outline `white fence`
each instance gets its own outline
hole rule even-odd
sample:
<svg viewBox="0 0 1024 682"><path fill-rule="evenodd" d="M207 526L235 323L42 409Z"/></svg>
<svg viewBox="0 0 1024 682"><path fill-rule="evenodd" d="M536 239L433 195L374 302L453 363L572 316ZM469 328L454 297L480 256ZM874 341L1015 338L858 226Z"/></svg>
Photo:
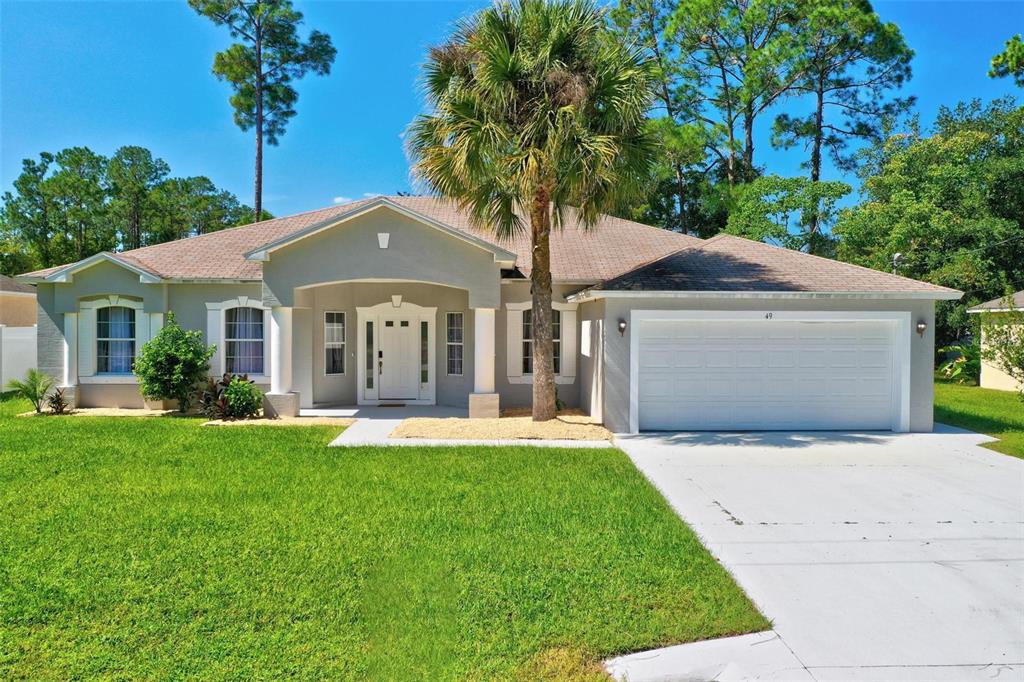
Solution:
<svg viewBox="0 0 1024 682"><path fill-rule="evenodd" d="M36 326L26 327L11 327L0 325L0 390L3 390L11 379L23 379L28 369L37 368L37 330Z"/></svg>

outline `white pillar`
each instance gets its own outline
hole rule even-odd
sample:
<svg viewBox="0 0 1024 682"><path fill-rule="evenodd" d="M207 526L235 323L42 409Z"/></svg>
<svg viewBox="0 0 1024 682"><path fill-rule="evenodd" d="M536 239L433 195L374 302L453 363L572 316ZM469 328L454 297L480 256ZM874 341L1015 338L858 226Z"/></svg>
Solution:
<svg viewBox="0 0 1024 682"><path fill-rule="evenodd" d="M71 387L77 385L78 381L77 364L78 351L77 347L78 327L78 313L64 313L63 368L62 387Z"/></svg>
<svg viewBox="0 0 1024 682"><path fill-rule="evenodd" d="M489 308L474 308L474 393L489 394L495 392L495 309Z"/></svg>
<svg viewBox="0 0 1024 682"><path fill-rule="evenodd" d="M271 384L270 393L275 394L285 394L290 392L292 388L292 308L278 306L271 309L271 351L270 355L271 365Z"/></svg>

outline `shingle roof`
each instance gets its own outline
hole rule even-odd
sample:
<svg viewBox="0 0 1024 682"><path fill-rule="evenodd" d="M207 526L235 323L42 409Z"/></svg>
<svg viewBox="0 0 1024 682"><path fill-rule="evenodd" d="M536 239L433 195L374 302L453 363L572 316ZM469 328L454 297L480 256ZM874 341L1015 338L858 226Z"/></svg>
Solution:
<svg viewBox="0 0 1024 682"><path fill-rule="evenodd" d="M1003 296L972 307L968 312L981 312L993 310L1006 310L1006 297ZM1012 304L1014 308L1024 310L1024 290L1013 293L1012 300Z"/></svg>
<svg viewBox="0 0 1024 682"><path fill-rule="evenodd" d="M0 274L0 293L17 293L36 294L35 287L20 282L8 276Z"/></svg>
<svg viewBox="0 0 1024 682"><path fill-rule="evenodd" d="M261 280L262 267L260 262L246 260L243 255L274 241L322 223L328 223L378 199L370 198L349 203L111 255L116 258L169 279L228 279ZM613 277L652 259L658 258L700 241L696 238L609 216L602 216L593 230L585 230L570 211L566 227L551 236L552 274L556 281L595 282ZM467 214L452 202L434 197L388 196L389 201L516 253L518 269L528 277L531 265L529 233L518 234L509 241L500 241L493 233L473 227ZM29 273L25 276L41 277L54 273L66 265Z"/></svg>
<svg viewBox="0 0 1024 682"><path fill-rule="evenodd" d="M596 286L592 289L607 291L674 291L871 293L910 293L959 295L958 291L858 266L729 235L720 235L639 267Z"/></svg>

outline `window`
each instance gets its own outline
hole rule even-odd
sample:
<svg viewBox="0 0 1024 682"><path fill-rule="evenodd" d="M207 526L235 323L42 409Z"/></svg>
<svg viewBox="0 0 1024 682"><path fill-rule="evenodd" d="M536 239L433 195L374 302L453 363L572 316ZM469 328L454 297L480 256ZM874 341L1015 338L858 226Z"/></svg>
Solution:
<svg viewBox="0 0 1024 682"><path fill-rule="evenodd" d="M345 375L346 322L345 312L325 312L324 323L325 375Z"/></svg>
<svg viewBox="0 0 1024 682"><path fill-rule="evenodd" d="M523 311L522 321L522 346L523 350L522 371L524 375L533 374L532 310L528 309ZM561 312L555 308L552 312L553 365L555 375L561 374Z"/></svg>
<svg viewBox="0 0 1024 682"><path fill-rule="evenodd" d="M427 321L421 321L420 328L420 351L421 373L420 381L424 384L429 383L429 327Z"/></svg>
<svg viewBox="0 0 1024 682"><path fill-rule="evenodd" d="M374 388L374 327L372 321L367 321L365 334L366 342L365 366L366 376L366 389L371 390Z"/></svg>
<svg viewBox="0 0 1024 682"><path fill-rule="evenodd" d="M446 317L447 321L446 341L447 345L447 375L458 376L463 375L464 339L463 335L464 323L464 317L462 312L449 312Z"/></svg>
<svg viewBox="0 0 1024 682"><path fill-rule="evenodd" d="M97 357L96 372L102 374L128 374L132 372L135 352L135 309L121 306L109 306L97 309Z"/></svg>
<svg viewBox="0 0 1024 682"><path fill-rule="evenodd" d="M225 310L225 372L233 374L264 374L264 311L258 308L246 307L236 307Z"/></svg>

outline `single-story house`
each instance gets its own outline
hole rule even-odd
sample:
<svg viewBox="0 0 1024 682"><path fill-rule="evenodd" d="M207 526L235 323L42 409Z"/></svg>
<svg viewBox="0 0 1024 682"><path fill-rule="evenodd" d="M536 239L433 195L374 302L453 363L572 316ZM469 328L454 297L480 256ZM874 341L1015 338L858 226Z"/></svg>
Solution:
<svg viewBox="0 0 1024 682"><path fill-rule="evenodd" d="M39 367L59 378L80 405L142 406L131 368L134 355L172 310L181 326L204 331L206 341L217 346L211 371L247 373L266 389L268 405L282 415L322 405L429 404L468 406L471 415L492 414L498 407L529 405L532 389L530 250L528 233L504 242L473 224L455 204L433 197L390 196L373 198L121 253L101 253L76 263L22 275L39 288ZM569 215L564 229L551 236L557 385L561 401L588 411L617 433L654 429L870 429L927 431L932 428L934 300L960 298L958 291L730 236L704 240L608 216L587 231Z"/></svg>
<svg viewBox="0 0 1024 682"><path fill-rule="evenodd" d="M990 361L982 358L979 386L986 388L1009 391L1021 391L1021 384ZM987 313L997 316L1010 311L1007 307L1007 300L1004 296L973 307L967 312L974 314ZM1011 298L1012 310L1024 310L1024 291L1017 291ZM981 329L981 345L985 345L985 331Z"/></svg>
<svg viewBox="0 0 1024 682"><path fill-rule="evenodd" d="M37 307L35 287L18 281L6 275L0 275L0 392L13 379L23 379L28 369L36 367L36 321Z"/></svg>

